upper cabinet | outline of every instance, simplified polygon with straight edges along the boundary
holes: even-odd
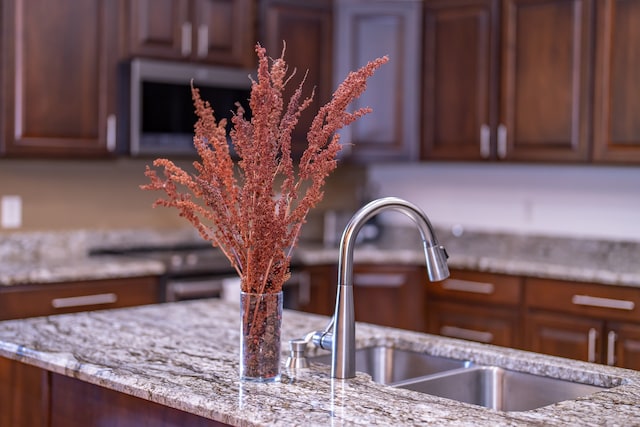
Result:
[[[420,94],[421,78],[420,74],[422,3],[418,1],[392,1],[337,0],[334,4],[335,46],[335,57],[334,79],[336,85],[344,79],[348,73],[383,55],[389,55],[389,62],[380,68],[369,81],[367,90],[354,104],[354,108],[371,107],[373,112],[345,128],[342,133],[343,151],[346,160],[363,161],[414,160],[418,158],[420,135]]]
[[[124,3],[128,9],[128,34],[126,38],[130,55],[165,59],[186,60],[225,65],[233,65],[250,67],[256,62],[253,50],[255,40],[254,21],[254,0],[132,0]]]
[[[106,156],[115,146],[116,118],[115,114],[116,74],[118,31],[118,3],[110,0],[5,0],[1,4],[0,62],[2,66],[0,113],[3,133],[0,137],[0,153],[9,156]]]
[[[586,161],[589,157],[592,48],[592,18],[593,4],[591,0],[464,0],[457,1],[426,0],[424,38],[424,119],[422,157],[428,159],[479,160],[484,159],[562,161]]]
[[[423,73],[423,128],[422,157],[428,159],[451,160],[477,160],[496,157],[495,139],[497,126],[498,63],[499,9],[498,0],[474,0],[458,1],[443,0],[425,2]]]
[[[260,41],[272,57],[277,57],[285,47],[285,58],[291,74],[295,69],[294,78],[289,82],[285,90],[285,97],[287,101],[304,78],[305,97],[315,91],[312,103],[302,114],[292,136],[293,153],[299,155],[307,146],[306,135],[319,108],[330,100],[333,90],[332,73],[333,41],[332,27],[332,0],[309,0],[302,2],[298,0],[265,0],[260,3]]]
[[[640,0],[603,0],[597,2],[595,79],[594,110],[594,159],[600,162],[640,162],[640,80],[637,75],[640,68]]]

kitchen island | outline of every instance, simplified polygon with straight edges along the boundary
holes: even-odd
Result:
[[[357,346],[385,345],[515,370],[601,386],[607,388],[589,396],[523,412],[502,412],[372,382],[368,375],[362,374],[351,380],[331,380],[329,366],[314,363],[308,370],[284,373],[281,382],[269,384],[240,382],[238,376],[239,314],[234,304],[217,300],[194,301],[5,321],[0,323],[0,398],[15,400],[11,408],[16,409],[15,399],[40,396],[43,400],[29,403],[29,416],[39,411],[54,425],[72,420],[82,426],[87,422],[124,425],[147,422],[156,423],[161,419],[140,419],[140,414],[118,406],[101,411],[100,419],[80,420],[79,416],[88,405],[99,405],[96,389],[135,398],[139,407],[172,408],[173,414],[188,416],[191,425],[323,425],[551,425],[631,425],[640,423],[640,372],[633,371],[424,334],[364,324],[357,324]],[[287,346],[287,341],[324,327],[327,321],[325,317],[285,310],[283,321],[283,351]],[[11,371],[1,366],[31,366],[43,372],[42,390],[6,390]],[[55,412],[63,407],[75,411],[72,418],[65,418]],[[12,422],[6,411],[0,417],[0,424]],[[81,394],[70,395],[72,389],[82,390]]]

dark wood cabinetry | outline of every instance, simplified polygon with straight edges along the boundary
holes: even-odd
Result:
[[[222,426],[227,424],[204,418],[159,404],[78,380],[18,362],[0,357],[0,399],[2,406],[0,413],[0,427],[12,427],[16,426],[31,427],[44,426],[59,427],[96,425],[98,419],[102,425],[116,425],[121,427],[154,426]]]
[[[525,303],[527,308],[525,331],[528,349],[537,352],[635,369],[640,369],[640,294],[640,289],[631,288],[541,279],[527,279]]]
[[[154,276],[122,279],[112,279],[32,285],[17,285],[0,287],[0,320],[49,315],[101,309],[107,309],[157,303],[161,301],[161,292],[159,278]]]
[[[636,163],[640,162],[640,121],[637,116],[640,109],[640,80],[637,76],[640,68],[640,0],[603,0],[596,2],[597,15],[595,44],[596,48],[595,74],[593,156],[596,161],[603,162]]]
[[[447,336],[503,346],[518,348],[522,346],[520,306],[522,291],[522,280],[517,277],[494,274],[452,270],[449,278],[441,282],[432,282],[427,285],[427,304],[426,308],[427,332]]]
[[[295,71],[295,76],[284,91],[287,100],[304,77],[306,90],[305,95],[309,96],[314,90],[314,98],[312,103],[302,114],[292,136],[294,154],[300,154],[307,146],[306,136],[313,119],[321,106],[329,101],[333,90],[332,83],[333,49],[332,0],[317,0],[301,2],[294,0],[266,0],[260,2],[260,40],[272,57],[276,57],[286,44],[285,59],[291,72]]]
[[[127,42],[129,55],[166,59],[198,61],[198,62],[251,67],[254,63],[253,44],[255,40],[255,23],[254,2],[250,0],[135,0],[125,3],[128,10]]]
[[[419,151],[420,97],[421,80],[420,75],[422,2],[374,2],[359,0],[339,0],[334,6],[336,72],[333,79],[338,83],[342,81],[348,73],[383,55],[389,55],[389,62],[379,69],[369,81],[367,90],[355,103],[355,108],[370,106],[374,112],[347,127],[342,131],[343,152],[345,159],[357,162],[417,160]]]
[[[589,0],[505,0],[501,2],[489,0],[431,1],[425,3],[424,53],[424,130],[422,156],[426,159],[489,159],[551,161],[586,161],[589,157],[592,46],[593,30],[593,3]]]
[[[422,157],[428,159],[453,160],[479,160],[496,157],[495,141],[498,122],[497,112],[499,36],[499,0],[470,0],[462,1],[440,0],[425,2],[423,74],[423,122]]]
[[[418,314],[425,312],[424,284],[427,280],[425,268],[410,265],[406,266],[397,265],[364,264],[354,266],[353,284],[354,288],[355,317],[357,321],[400,328],[409,330],[424,331],[424,317]]]
[[[0,153],[9,156],[105,156],[115,148],[116,126],[115,104],[116,88],[116,65],[118,58],[118,2],[106,0],[5,0],[1,5],[0,60],[2,71],[0,112],[4,129],[0,139]]]

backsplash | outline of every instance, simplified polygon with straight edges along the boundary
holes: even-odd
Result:
[[[421,163],[423,164],[375,165],[368,168],[369,183],[378,189],[378,196],[395,196],[404,198],[418,204],[436,225],[455,229],[459,232],[465,229],[541,235],[640,241],[640,168],[616,166],[507,164],[451,163]],[[402,215],[386,214],[384,222],[403,223]]]

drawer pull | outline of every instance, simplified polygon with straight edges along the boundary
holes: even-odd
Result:
[[[633,301],[622,300],[590,296],[586,295],[574,295],[572,298],[572,303],[575,305],[591,306],[592,307],[609,308],[623,310],[628,310],[630,311],[634,309],[635,305]]]
[[[596,346],[597,332],[595,328],[590,328],[588,332],[588,349],[587,361],[593,363],[597,362],[596,361]]]
[[[607,338],[607,359],[606,363],[611,366],[615,365],[616,360],[615,355],[615,347],[617,336],[616,331],[609,331]]]
[[[403,274],[384,274],[372,273],[370,274],[364,273],[355,274],[353,282],[355,286],[362,287],[401,287],[405,282],[407,277]]]
[[[464,280],[454,279],[449,279],[442,284],[442,289],[449,290],[465,292],[481,294],[492,294],[494,291],[494,285],[490,283],[477,282]]]
[[[82,296],[62,298],[56,298],[51,301],[52,306],[55,308],[67,308],[94,305],[109,304],[117,302],[117,295],[114,293],[105,293],[103,294],[98,294]]]
[[[446,326],[441,327],[440,332],[441,335],[475,341],[485,343],[491,343],[493,340],[493,335],[491,332],[479,331],[452,326],[444,325]]]

